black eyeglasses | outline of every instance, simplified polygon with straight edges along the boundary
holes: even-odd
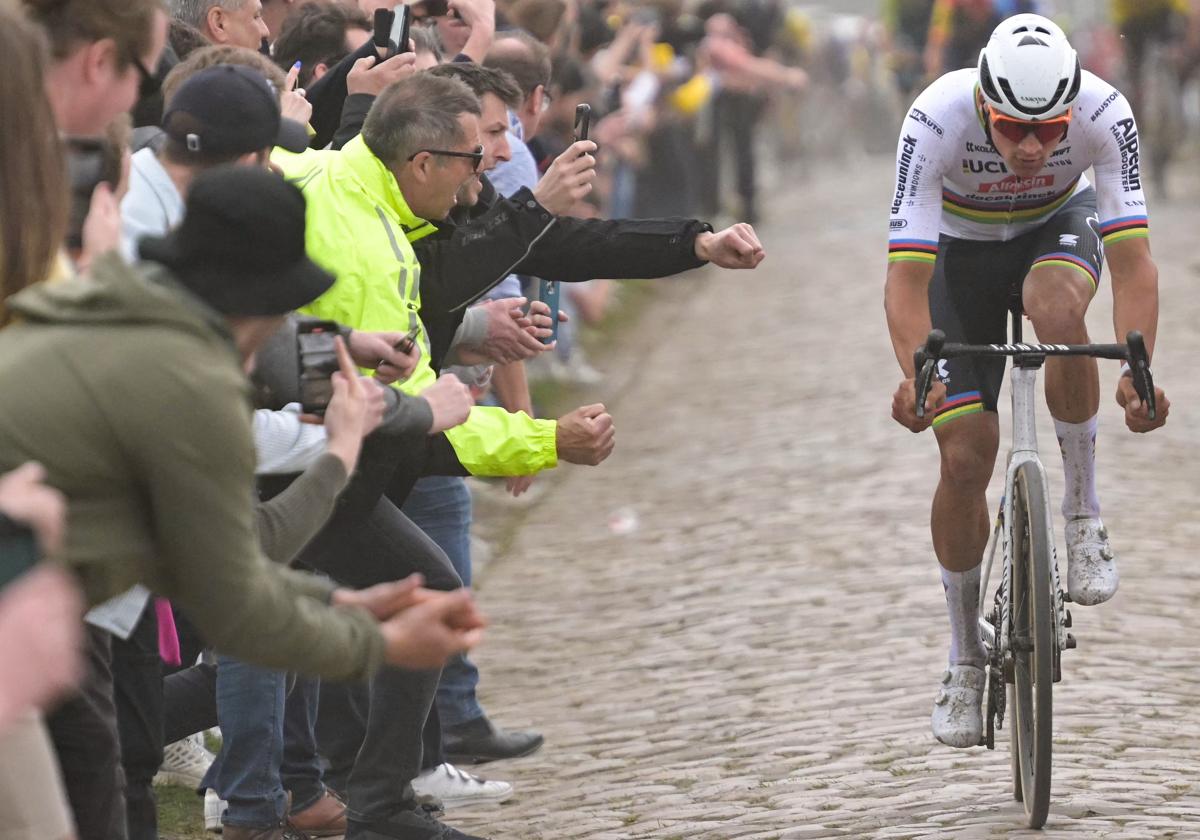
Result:
[[[151,73],[137,56],[131,54],[129,57],[130,61],[139,74],[139,99],[146,99],[153,96],[158,93],[161,87],[161,83],[155,74]]]
[[[473,170],[478,172],[482,163],[484,152],[484,146],[481,144],[476,146],[475,150],[471,152],[465,152],[427,148],[418,150],[408,157],[407,161],[412,161],[417,155],[423,152],[435,155],[454,157],[468,158],[474,160]]]

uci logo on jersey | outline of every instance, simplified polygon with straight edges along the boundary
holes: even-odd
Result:
[[[969,174],[973,173],[978,174],[982,173],[1005,174],[1009,171],[1003,162],[991,160],[984,161],[975,159],[964,158],[962,161],[962,170],[964,174]]]

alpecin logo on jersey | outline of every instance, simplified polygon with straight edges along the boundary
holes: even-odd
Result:
[[[899,213],[907,187],[910,170],[917,140],[909,134],[902,138],[902,150],[897,171],[897,186],[890,214],[895,215]]]
[[[1012,194],[1050,187],[1055,183],[1055,175],[1039,175],[1028,178],[1021,178],[1015,175],[1011,175],[1001,180],[994,182],[980,183],[978,189],[981,194]]]
[[[915,107],[910,110],[908,117],[926,126],[940,137],[944,136],[944,130],[940,125],[921,110]]]
[[[1126,118],[1116,122],[1110,129],[1120,149],[1122,161],[1121,173],[1122,177],[1122,185],[1126,191],[1140,190],[1140,161],[1138,132],[1133,118]]]

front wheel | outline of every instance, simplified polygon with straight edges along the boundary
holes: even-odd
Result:
[[[1047,817],[1051,784],[1053,664],[1057,641],[1053,616],[1053,578],[1051,566],[1051,535],[1043,475],[1038,464],[1026,463],[1018,467],[1014,483],[1012,529],[1012,561],[1011,648],[1014,668],[1015,722],[1011,736],[1015,768],[1014,779],[1031,828],[1042,828]]]

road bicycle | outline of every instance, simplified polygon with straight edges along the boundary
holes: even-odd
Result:
[[[987,550],[980,586],[980,626],[988,653],[985,730],[980,745],[995,749],[995,729],[1002,728],[1008,703],[1016,709],[1010,744],[1014,799],[1023,802],[1029,827],[1042,828],[1048,815],[1051,783],[1053,684],[1061,680],[1061,652],[1075,647],[1070,614],[1065,605],[1070,599],[1060,585],[1045,470],[1037,452],[1035,404],[1036,375],[1048,356],[1081,356],[1125,360],[1130,366],[1135,389],[1147,407],[1150,419],[1156,418],[1155,392],[1142,335],[1134,330],[1127,335],[1127,344],[1022,344],[1020,305],[1012,305],[1012,344],[990,345],[946,344],[943,333],[935,329],[915,355],[917,416],[924,416],[924,405],[940,360],[961,357],[1012,356],[1011,387],[1013,439],[1006,470],[1005,488]],[[989,606],[987,594],[994,558],[999,545],[1002,562],[999,582]]]

